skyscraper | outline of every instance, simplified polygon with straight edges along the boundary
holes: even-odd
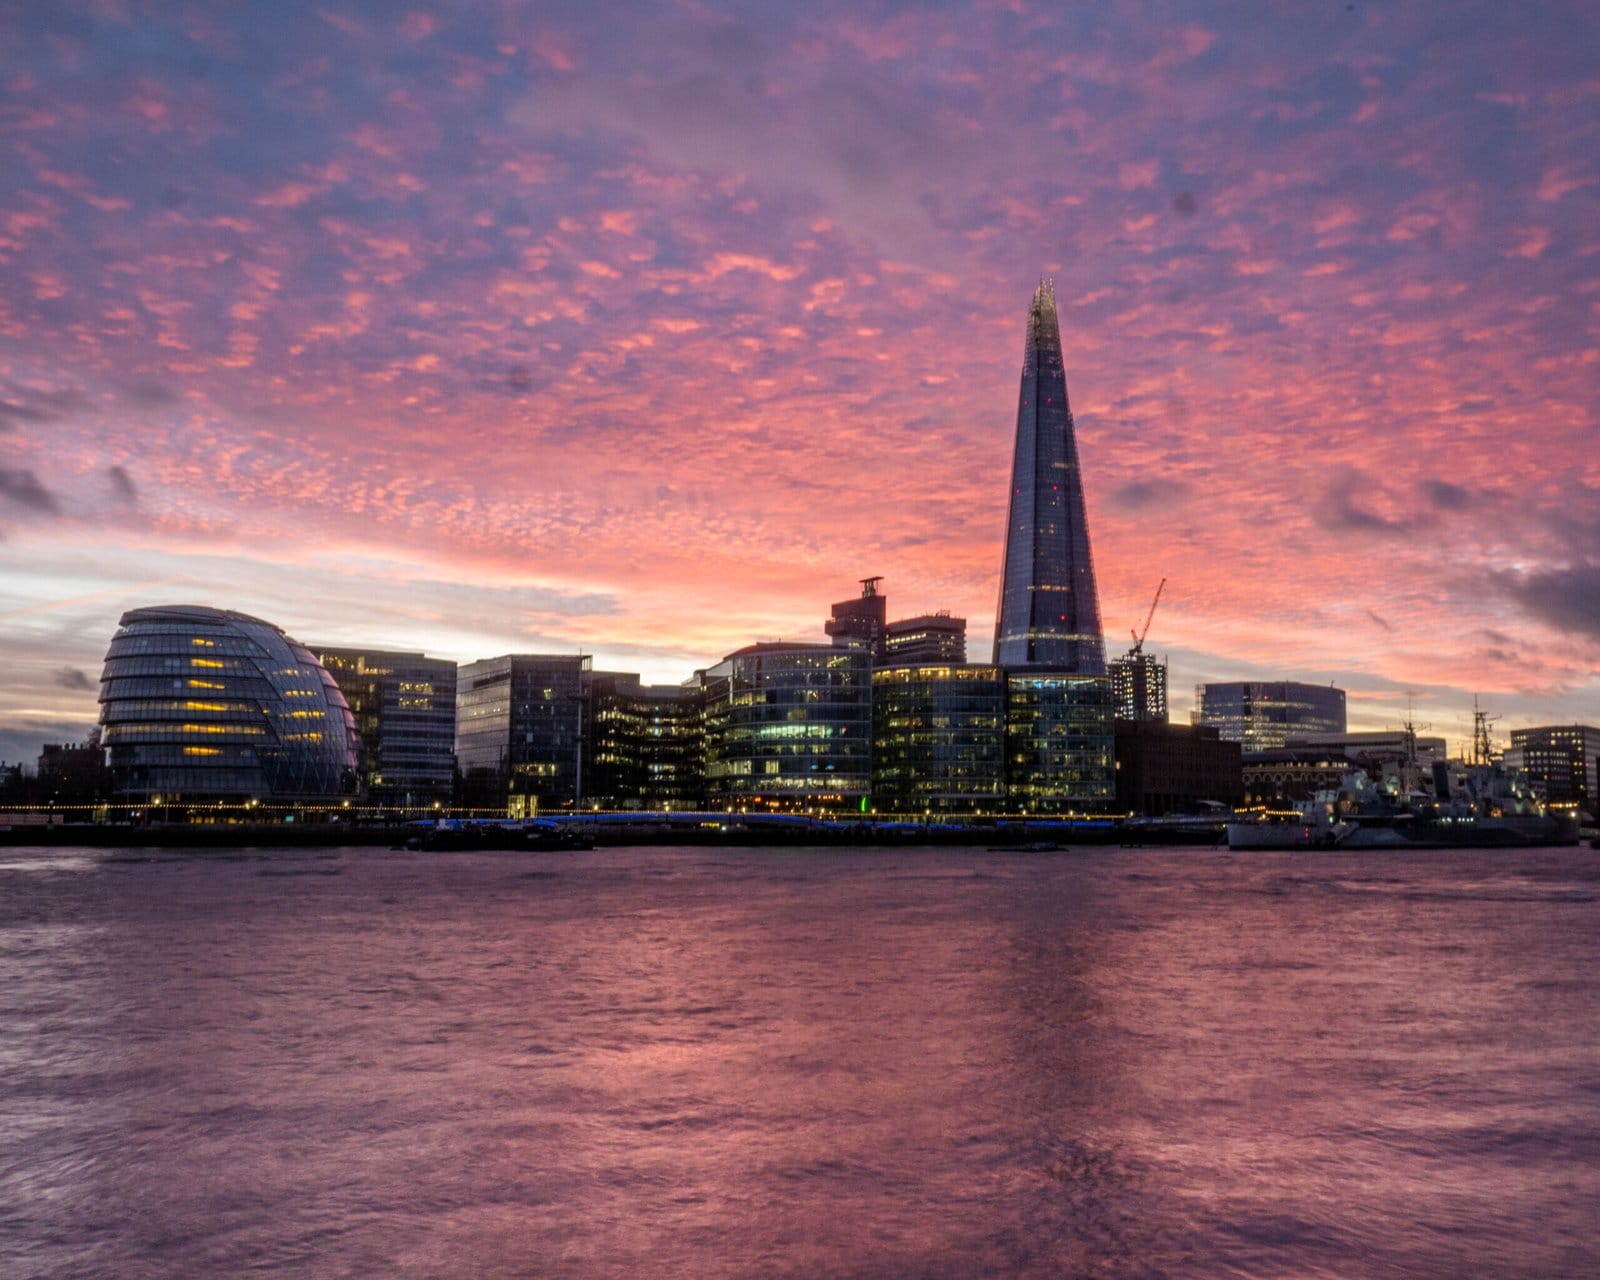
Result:
[[[1072,417],[1068,402],[1053,283],[1044,280],[1037,288],[1030,308],[1020,388],[1009,517],[995,641],[995,662],[1008,668],[1039,667],[1070,674],[1104,676],[1107,670]]]

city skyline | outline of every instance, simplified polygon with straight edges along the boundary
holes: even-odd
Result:
[[[168,603],[212,604],[269,618],[308,643],[414,649],[463,662],[503,653],[590,652],[598,665],[673,682],[755,638],[817,636],[827,603],[863,574],[882,574],[903,613],[950,609],[982,637],[993,623],[1015,402],[1017,307],[1042,272],[1057,282],[1109,658],[1169,578],[1146,648],[1171,657],[1173,719],[1186,720],[1195,683],[1247,679],[1334,683],[1349,691],[1352,729],[1416,720],[1457,741],[1478,695],[1500,726],[1600,721],[1600,462],[1595,461],[1600,87],[1587,63],[1597,19],[1579,6],[1282,9],[1247,21],[1220,6],[1123,6],[1087,16],[969,5],[947,10],[638,10],[631,21],[531,6],[285,6],[225,17],[199,8],[20,7],[0,16],[0,335],[0,758],[32,758],[22,744],[78,738],[94,723],[98,663],[124,609]]]

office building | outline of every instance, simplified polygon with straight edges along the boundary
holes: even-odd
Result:
[[[1376,777],[1398,773],[1411,765],[1429,771],[1433,764],[1446,761],[1448,757],[1446,740],[1442,737],[1420,735],[1405,729],[1392,730],[1330,733],[1299,733],[1288,737],[1284,745],[1290,749],[1309,747],[1340,754]]]
[[[362,799],[368,806],[428,809],[451,802],[454,782],[457,666],[453,661],[431,658],[417,652],[318,646],[319,660],[337,682],[353,714],[361,747]]]
[[[1222,738],[1240,743],[1246,753],[1283,748],[1289,739],[1318,734],[1329,735],[1346,733],[1346,692],[1329,686],[1284,681],[1276,682],[1231,682],[1197,685],[1194,723],[1218,728]]]
[[[270,623],[239,613],[197,605],[138,608],[124,614],[107,653],[101,684],[100,722],[115,793],[130,801],[154,803],[159,798],[171,813],[186,805],[255,802],[266,805],[338,802],[357,793],[359,747],[352,715],[337,683],[311,652]]]
[[[717,809],[752,808],[785,811],[866,809],[871,781],[871,654],[866,648],[777,642],[757,644],[740,649],[702,674],[705,736],[705,784],[707,805]]]
[[[1104,646],[1073,421],[1068,400],[1053,284],[1043,281],[1034,294],[1029,314],[1019,398],[1007,529],[993,662],[1007,668],[1045,668],[1068,675],[1105,676]]]
[[[833,604],[830,617],[823,627],[834,646],[858,648],[869,654],[875,664],[883,659],[887,622],[887,601],[877,588],[883,578],[876,576],[860,579],[862,590],[858,597]]]
[[[1597,783],[1597,773],[1600,769],[1600,727],[1575,724],[1511,730],[1511,748],[1506,763],[1527,773],[1529,780],[1542,789],[1546,801],[1553,804],[1574,805],[1592,817],[1600,816],[1600,787]]]
[[[1003,670],[991,665],[900,665],[879,669],[872,674],[873,749],[872,754],[872,804],[879,813],[905,814],[994,812],[1005,808],[1006,686]]]
[[[1251,804],[1271,804],[1310,799],[1320,792],[1337,790],[1345,776],[1357,766],[1337,748],[1300,746],[1271,748],[1243,753],[1241,765],[1244,799]]]
[[[1235,806],[1243,792],[1240,744],[1222,739],[1216,729],[1203,726],[1174,725],[1160,721],[1118,719],[1115,729],[1117,811],[1142,816],[1158,816],[1195,813],[1218,806]]]
[[[524,817],[548,810],[570,810],[586,802],[582,749],[587,731],[585,679],[591,668],[590,657],[569,655],[506,655],[463,665],[458,671],[456,751],[461,777],[461,801],[466,807]]]
[[[1114,697],[1109,677],[1010,669],[1007,673],[1007,808],[1021,813],[1110,813],[1115,803]]]
[[[589,726],[586,802],[592,807],[610,810],[688,810],[702,807],[704,785],[702,726],[702,691],[698,685],[642,686],[637,675],[595,672],[586,679]]]
[[[946,610],[934,613],[887,623],[884,662],[895,666],[918,665],[960,665],[966,663],[966,618],[952,617]]]

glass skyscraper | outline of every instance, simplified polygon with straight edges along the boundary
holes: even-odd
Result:
[[[1030,307],[1019,398],[1008,525],[993,660],[1006,668],[1038,667],[1075,675],[1106,675],[1104,647],[1072,416],[1069,408],[1053,283],[1040,283]]]

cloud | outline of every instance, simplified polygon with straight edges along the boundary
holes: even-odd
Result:
[[[55,515],[60,513],[60,503],[56,496],[43,486],[31,470],[0,468],[0,498],[27,511],[42,515]]]
[[[1443,480],[1429,479],[1421,482],[1418,487],[1424,497],[1436,511],[1461,511],[1473,504],[1474,496],[1471,491],[1461,486]]]
[[[1502,590],[1531,616],[1557,629],[1600,639],[1600,563],[1584,563],[1569,567],[1494,575]]]
[[[8,431],[13,430],[19,426],[52,421],[54,416],[36,408],[7,401],[0,401],[0,430]]]
[[[96,689],[97,685],[82,669],[73,667],[57,668],[53,674],[54,684],[59,688],[76,691],[88,691]]]
[[[1413,523],[1409,518],[1384,514],[1373,507],[1389,504],[1389,498],[1383,487],[1358,469],[1349,466],[1336,470],[1312,508],[1313,519],[1321,527],[1329,531],[1365,534],[1388,534],[1409,530]]]
[[[140,382],[128,386],[123,393],[125,398],[134,404],[144,408],[163,408],[178,403],[179,395],[170,388],[157,382]]]
[[[125,468],[120,465],[111,465],[106,469],[117,501],[126,508],[134,508],[138,502],[138,492],[137,487]]]
[[[8,390],[13,399],[0,399],[0,431],[60,421],[70,414],[87,408],[90,402],[87,396],[77,388],[43,391],[20,388],[12,384]]]
[[[1110,492],[1109,499],[1114,506],[1129,511],[1143,511],[1155,506],[1175,506],[1187,501],[1191,492],[1190,487],[1185,481],[1170,479],[1142,479],[1123,484]]]

